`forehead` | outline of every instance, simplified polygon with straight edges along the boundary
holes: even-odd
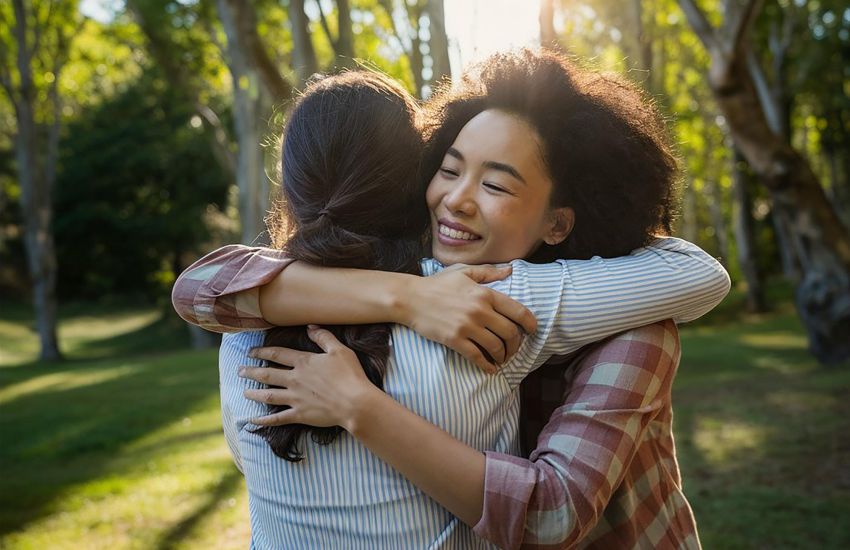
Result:
[[[474,117],[462,128],[455,141],[453,147],[461,152],[468,162],[476,162],[493,161],[510,164],[520,170],[542,168],[542,159],[540,153],[540,139],[536,131],[526,122],[518,116],[497,110],[487,110]]]

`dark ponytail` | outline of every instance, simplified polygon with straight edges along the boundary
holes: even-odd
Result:
[[[320,266],[370,269],[418,274],[428,220],[421,180],[417,177],[422,140],[417,124],[418,106],[406,91],[387,77],[366,71],[353,71],[311,82],[293,110],[284,134],[282,161],[282,194],[267,222],[274,246],[282,249],[293,259]],[[355,352],[371,382],[381,388],[389,354],[390,325],[386,324],[324,326]],[[303,425],[258,428],[255,432],[264,437],[277,456],[296,463],[304,457],[299,441],[308,431],[314,443],[329,444],[343,429],[339,427],[319,428]],[[267,332],[264,344],[318,352],[322,351],[308,338],[305,327],[277,327]],[[270,412],[285,410],[283,406],[270,406]]]

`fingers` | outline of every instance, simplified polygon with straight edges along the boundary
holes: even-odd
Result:
[[[243,391],[244,397],[251,400],[269,405],[290,405],[292,402],[292,395],[290,391],[286,389],[272,388],[267,389],[247,389]]]
[[[462,270],[465,275],[477,283],[482,284],[502,280],[511,274],[512,270],[511,265],[503,266],[480,265],[478,266],[468,266]]]
[[[311,353],[282,347],[259,347],[251,349],[248,355],[252,358],[266,360],[282,365],[295,367],[298,362],[306,361],[312,355]]]
[[[283,411],[260,417],[254,418],[250,420],[251,423],[260,426],[278,426],[299,423],[298,418],[298,414],[295,409],[288,409]]]
[[[470,335],[470,339],[479,346],[498,364],[504,363],[506,356],[506,350],[505,343],[495,334],[486,328],[477,329],[474,334]]]
[[[533,314],[525,306],[503,294],[492,290],[493,300],[493,308],[499,313],[512,321],[521,327],[527,333],[532,333],[536,331],[537,327],[537,321]]]
[[[494,374],[498,371],[496,365],[487,360],[486,356],[482,353],[481,349],[470,340],[466,340],[457,346],[456,349],[462,356],[473,363],[476,367],[485,372],[490,374]]]
[[[330,331],[321,328],[316,325],[308,325],[308,337],[322,349],[325,353],[329,353],[333,350],[344,346]]]
[[[509,319],[498,313],[493,312],[485,322],[486,328],[502,341],[505,352],[505,360],[509,359],[517,352],[522,341],[523,333],[519,325]]]
[[[285,369],[273,368],[247,367],[240,367],[238,374],[241,377],[253,380],[269,386],[289,387],[292,375],[291,371]]]

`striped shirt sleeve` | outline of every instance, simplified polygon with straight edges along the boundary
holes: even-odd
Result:
[[[292,262],[281,251],[267,248],[249,247],[242,245],[228,245],[210,253],[193,264],[179,276],[172,290],[172,304],[179,316],[188,322],[214,332],[234,332],[246,330],[266,329],[272,326],[262,318],[259,302],[259,288],[272,280]]]
[[[478,535],[504,548],[566,548],[585,537],[597,524],[615,491],[629,493],[634,487],[624,487],[624,473],[639,463],[645,470],[638,478],[651,479],[649,471],[659,466],[651,456],[644,461],[634,461],[650,424],[669,403],[672,380],[679,360],[680,350],[675,325],[668,321],[628,331],[597,346],[576,365],[573,379],[563,405],[557,409],[539,437],[537,447],[528,459],[492,452],[486,452],[485,495],[483,515],[474,529]],[[622,510],[616,510],[623,529],[636,531],[636,540],[641,540],[640,532],[655,528],[656,517],[639,514],[640,498],[631,494]],[[663,487],[654,485],[640,490],[662,498]]]
[[[714,308],[728,293],[730,286],[729,276],[719,262],[695,245],[680,239],[668,237],[658,239],[649,246],[636,250],[627,256],[605,259],[598,257],[583,261],[561,260],[553,264],[537,265],[514,260],[512,276],[500,287],[496,282],[494,288],[502,290],[529,308],[538,320],[538,332],[529,336],[513,359],[503,367],[502,373],[514,387],[532,370],[551,356],[567,355],[584,346],[628,329],[668,319],[683,323],[698,318]]]

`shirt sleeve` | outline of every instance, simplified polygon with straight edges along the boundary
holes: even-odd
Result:
[[[669,402],[671,385],[680,355],[678,335],[674,323],[667,321],[632,330],[602,344],[581,359],[563,405],[555,412],[539,437],[537,447],[528,459],[492,452],[486,452],[484,513],[473,531],[504,548],[565,548],[580,540],[593,528],[630,465],[650,423]]]
[[[233,332],[245,330],[266,329],[272,326],[262,318],[259,302],[259,288],[272,280],[292,262],[281,251],[267,248],[248,247],[243,245],[229,245],[210,253],[193,264],[179,276],[172,290],[172,304],[179,316],[188,322],[214,332]]]
[[[626,256],[606,259],[595,257],[589,260],[563,260],[550,264],[540,265],[514,260],[512,276],[503,283],[508,286],[506,293],[528,307],[538,320],[538,331],[525,339],[518,353],[501,369],[510,384],[518,385],[526,375],[552,356],[567,355],[590,343],[598,341],[625,330],[668,319],[678,322],[692,321],[713,309],[728,293],[730,286],[729,276],[720,263],[697,246],[684,240],[669,237],[658,239],[650,245],[636,250]]]

